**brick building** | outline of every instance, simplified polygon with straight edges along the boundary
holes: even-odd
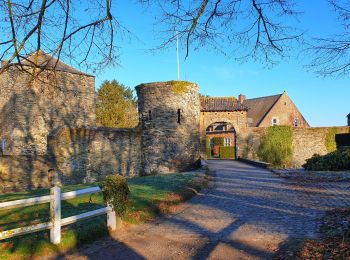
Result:
[[[201,97],[200,130],[202,152],[204,151],[206,136],[211,140],[214,137],[224,137],[224,146],[236,146],[236,139],[238,134],[244,134],[252,127],[266,127],[274,125],[289,125],[293,127],[299,127],[304,128],[310,126],[288,95],[286,91],[281,94],[270,96],[248,99],[243,94],[239,95],[238,100],[234,97]]]

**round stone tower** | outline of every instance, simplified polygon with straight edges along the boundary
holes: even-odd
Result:
[[[193,168],[199,158],[200,152],[199,120],[200,114],[200,104],[198,86],[193,83],[181,81],[170,81],[168,82],[158,82],[143,84],[136,87],[138,98],[138,107],[142,132],[142,156],[141,165],[142,171],[146,174],[155,172],[160,173],[183,171]]]

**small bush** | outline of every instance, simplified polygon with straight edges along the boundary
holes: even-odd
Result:
[[[321,171],[333,171],[350,170],[350,148],[346,148],[344,147],[323,156],[318,155],[316,154],[312,157],[311,158],[306,160],[306,162],[303,166],[306,170]]]
[[[222,137],[215,137],[213,139],[214,141],[214,145],[223,146],[224,144],[224,138]]]
[[[114,210],[118,216],[123,216],[126,210],[128,200],[128,196],[130,192],[127,182],[126,178],[120,175],[113,174],[115,175],[111,175],[107,176],[105,180],[101,182],[100,186],[102,191],[104,200],[108,203],[110,203]]]
[[[220,146],[220,158],[235,158],[235,147],[225,146]]]
[[[266,135],[262,137],[261,143],[258,149],[258,155],[259,159],[265,162],[271,163],[275,167],[285,167],[291,164],[293,152],[292,146],[293,136],[292,130],[290,126],[272,126],[269,127]]]

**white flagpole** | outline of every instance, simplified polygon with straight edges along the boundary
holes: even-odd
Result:
[[[180,68],[179,59],[179,55],[178,40],[178,33],[176,30],[176,45],[177,61],[177,68],[178,80],[180,80]]]

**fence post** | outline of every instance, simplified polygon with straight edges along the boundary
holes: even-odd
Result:
[[[60,187],[55,185],[55,186],[51,188],[50,192],[51,196],[50,209],[50,221],[52,225],[50,229],[50,239],[51,243],[55,244],[59,244],[61,240],[61,191]]]
[[[107,205],[108,209],[107,214],[107,226],[109,230],[113,231],[120,227],[121,223],[121,221],[120,217],[117,217],[115,212],[114,211],[112,207],[108,202]]]

